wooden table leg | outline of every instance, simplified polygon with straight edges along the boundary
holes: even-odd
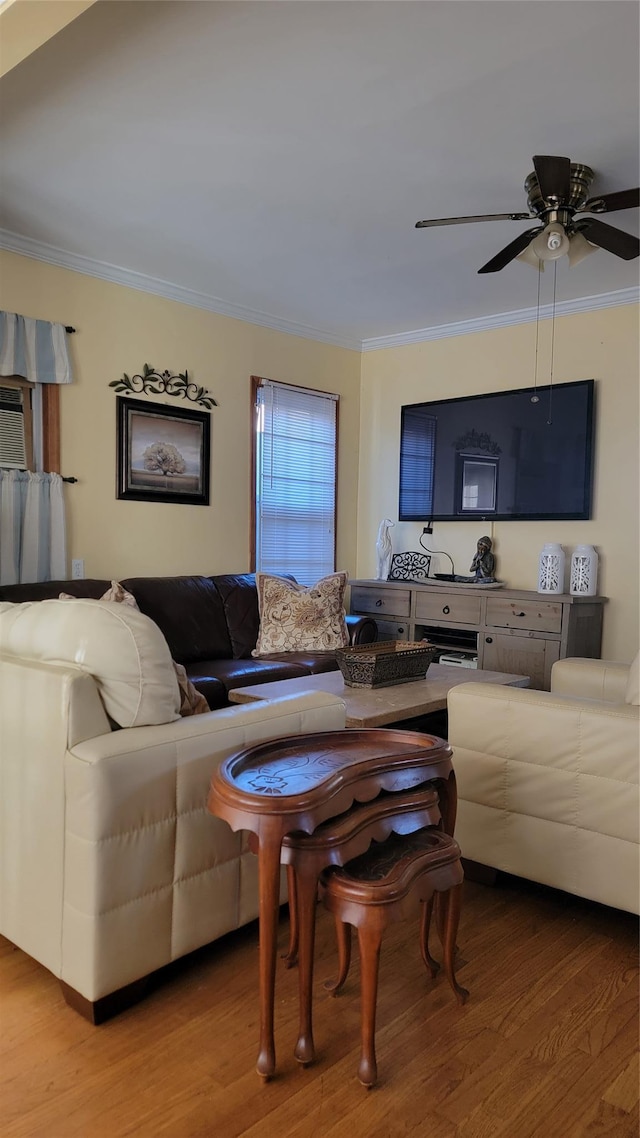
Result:
[[[259,837],[258,860],[259,892],[259,955],[260,1043],[256,1069],[258,1074],[266,1080],[272,1077],[275,1071],[274,1015],[274,999],[276,964],[280,873],[281,830],[279,819],[266,819]]]
[[[444,831],[450,836],[454,836],[455,825],[457,812],[457,785],[455,773],[452,769],[446,780],[439,780],[438,787],[443,827]]]
[[[462,883],[451,888],[445,893],[439,895],[444,900],[445,916],[445,935],[443,944],[444,954],[444,968],[446,975],[459,1003],[464,1004],[469,994],[468,990],[459,984],[455,975],[455,960],[456,940],[460,914],[462,890]]]
[[[338,952],[338,974],[336,980],[325,980],[324,989],[333,995],[337,995],[346,981],[350,967],[351,955],[351,924],[342,921],[340,917],[335,916],[336,941]]]
[[[305,1066],[314,1061],[315,1055],[312,1027],[312,995],[315,931],[318,888],[317,871],[310,872],[296,871],[296,898],[298,937],[299,1007],[299,1034],[294,1053],[296,1059]]]
[[[429,948],[429,938],[432,912],[434,905],[434,894],[422,905],[420,935],[420,945],[423,962],[430,973],[432,979],[436,977],[440,967],[439,963],[431,956]]]
[[[358,928],[358,934],[361,963],[361,1055],[358,1070],[358,1078],[363,1085],[369,1089],[377,1082],[377,1067],[375,1049],[375,1029],[379,963],[383,929],[382,922],[371,920]]]
[[[444,832],[454,837],[455,824],[457,815],[457,784],[455,772],[452,768],[447,779],[439,780],[438,784],[439,802]],[[442,893],[438,892],[435,897],[436,924],[440,941],[444,948],[446,933],[446,898]]]
[[[287,968],[291,968],[297,963],[298,955],[298,943],[299,939],[298,928],[298,912],[296,892],[296,873],[293,865],[288,864],[286,868],[288,892],[289,916],[289,942],[287,952],[282,955]]]

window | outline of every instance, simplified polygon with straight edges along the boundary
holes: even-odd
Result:
[[[434,471],[435,463],[436,417],[427,413],[421,406],[407,406],[402,408],[399,492],[399,520],[429,520],[433,514]]]
[[[335,569],[337,417],[338,396],[253,377],[255,425],[254,430],[254,511],[255,569],[276,574],[292,574],[300,584],[309,585]]]
[[[0,467],[18,469],[42,470],[59,472],[60,466],[59,425],[59,386],[55,384],[34,384],[19,376],[2,377],[0,379]]]
[[[498,459],[489,459],[475,455],[457,454],[457,479],[458,483],[456,497],[457,507],[461,513],[474,511],[488,513],[496,511],[498,468]]]

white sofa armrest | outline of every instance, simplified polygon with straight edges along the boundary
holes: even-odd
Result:
[[[10,657],[0,660],[0,931],[90,1002],[99,999],[255,918],[258,912],[256,858],[248,852],[246,837],[209,814],[205,803],[215,765],[233,752],[272,738],[345,728],[345,705],[337,696],[315,692],[236,706],[159,725],[110,730],[93,678],[76,667]]]
[[[630,665],[618,662],[587,658],[567,658],[554,663],[551,673],[551,692],[562,695],[575,696],[617,703],[624,703],[629,674]]]
[[[566,697],[556,693],[470,683],[453,687],[448,696],[449,734],[458,786],[458,818],[455,832],[464,857],[493,867],[636,913],[640,908],[638,843],[639,795],[638,729],[640,708],[636,705]]]
[[[62,947],[65,980],[81,993],[93,988],[93,1000],[257,917],[256,858],[248,852],[246,834],[232,832],[226,823],[209,814],[206,803],[213,770],[230,754],[268,739],[345,728],[344,701],[325,693],[310,692],[223,709],[158,726],[125,729],[78,744],[66,757],[65,881]]]

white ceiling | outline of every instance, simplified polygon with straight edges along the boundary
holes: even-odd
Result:
[[[477,276],[477,269],[531,223],[505,221],[418,231],[413,227],[418,218],[527,210],[523,184],[534,153],[566,155],[595,168],[594,192],[610,192],[639,184],[638,5],[632,0],[381,0],[217,2],[210,0],[100,0],[2,78],[0,85],[0,225],[37,255],[43,243],[87,262],[87,271],[109,274],[98,262],[193,290],[209,308],[347,343],[529,308],[536,304],[536,271],[516,261],[498,274]],[[560,303],[636,287],[639,265],[599,250],[569,272],[566,258],[558,265],[557,298]],[[606,221],[638,234],[637,210],[615,213]],[[553,271],[542,277],[542,301],[550,300]],[[20,248],[22,243],[4,233],[0,244]]]

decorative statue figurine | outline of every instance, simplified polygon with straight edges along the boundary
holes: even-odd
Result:
[[[491,552],[492,544],[491,538],[487,536],[483,536],[478,540],[477,547],[477,551],[473,558],[470,568],[470,570],[474,575],[474,582],[480,582],[491,583],[495,581],[495,572],[496,560],[494,554]]]
[[[390,519],[386,518],[381,521],[378,532],[376,544],[377,566],[377,580],[387,580],[390,572],[393,551],[391,539],[389,535],[389,530],[394,524]]]

